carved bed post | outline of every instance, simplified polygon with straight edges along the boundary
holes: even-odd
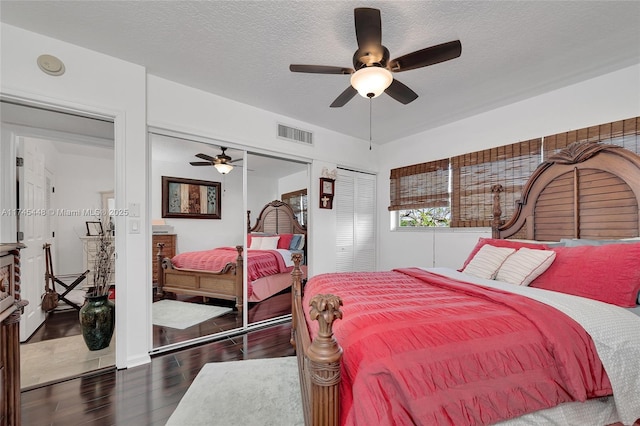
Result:
[[[318,321],[319,325],[318,335],[312,342],[306,353],[308,357],[311,383],[311,424],[315,426],[338,426],[340,421],[340,405],[339,388],[341,376],[340,371],[340,361],[342,357],[342,349],[338,344],[333,335],[332,327],[333,321],[342,317],[342,313],[339,308],[342,304],[342,300],[338,296],[332,295],[316,294],[311,301],[310,319]]]
[[[236,259],[236,271],[235,269],[236,283],[235,287],[236,289],[236,307],[238,312],[242,314],[243,308],[243,292],[244,294],[243,285],[243,245],[237,245],[236,248],[238,255]]]
[[[504,191],[503,186],[499,184],[496,184],[491,186],[491,191],[493,194],[493,219],[491,223],[492,225],[492,238],[496,239],[500,238],[499,228],[502,224],[501,218],[502,212],[500,202],[500,193]]]
[[[158,271],[158,275],[157,292],[158,296],[162,298],[164,295],[163,287],[164,285],[164,281],[163,260],[164,256],[163,251],[165,244],[163,243],[157,243],[158,251],[156,256]]]
[[[295,306],[295,300],[302,297],[302,278],[303,274],[300,266],[302,259],[302,255],[299,253],[294,253],[291,258],[294,264],[294,267],[291,273],[292,277],[292,310]],[[293,311],[292,320],[291,338],[290,342],[295,350],[296,348],[295,333],[297,325],[296,318],[297,317]]]

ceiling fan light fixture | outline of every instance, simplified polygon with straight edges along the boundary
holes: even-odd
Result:
[[[390,86],[393,81],[393,77],[390,71],[385,68],[375,66],[363,67],[351,75],[351,84],[358,92],[362,97],[369,98],[375,98],[381,94]]]
[[[225,163],[219,163],[214,165],[214,166],[218,171],[218,172],[224,175],[225,174],[229,173],[233,168],[233,166],[229,164]]]

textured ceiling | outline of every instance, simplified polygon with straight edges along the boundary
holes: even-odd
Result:
[[[349,76],[290,73],[288,67],[290,63],[331,65],[352,67],[352,56],[357,47],[353,19],[353,8],[363,6],[380,8],[382,17],[382,40],[393,58],[436,44],[459,39],[462,44],[462,56],[452,61],[393,75],[419,94],[419,99],[405,106],[384,95],[372,100],[373,143],[383,143],[640,62],[640,2],[594,1],[385,1],[381,2],[317,1],[16,1],[1,0],[0,19],[4,22],[145,66],[149,73],[244,103],[366,140],[369,136],[369,101],[357,96],[343,108],[329,108],[330,103],[349,85]]]

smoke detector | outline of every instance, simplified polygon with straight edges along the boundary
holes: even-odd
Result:
[[[62,61],[56,57],[48,54],[43,54],[37,58],[37,63],[40,69],[45,73],[49,75],[56,76],[62,75],[65,71],[65,67]]]

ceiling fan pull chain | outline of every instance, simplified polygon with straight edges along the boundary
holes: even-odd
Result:
[[[372,148],[372,97],[369,97],[369,111],[370,115],[369,124],[369,135],[370,147],[370,151]]]

